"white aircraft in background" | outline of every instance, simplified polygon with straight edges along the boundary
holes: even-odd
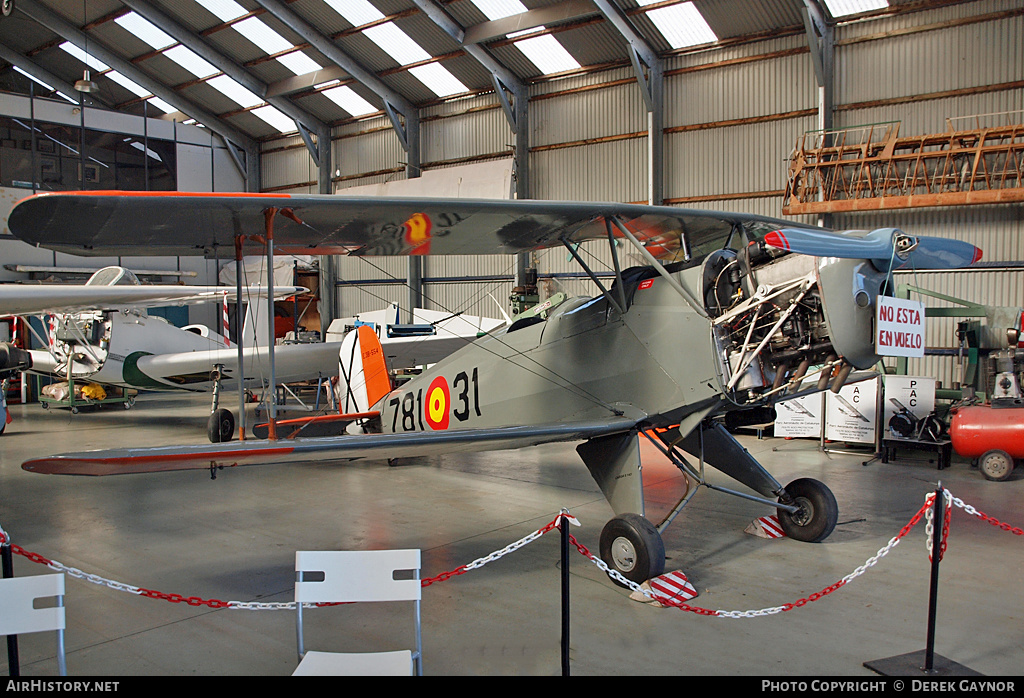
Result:
[[[22,350],[8,343],[0,343],[0,372],[18,370],[57,378],[136,390],[214,392],[208,434],[212,442],[230,441],[235,425],[234,414],[219,405],[220,389],[238,389],[238,347],[224,335],[200,324],[178,328],[160,317],[148,315],[145,308],[235,300],[235,290],[228,287],[166,286],[143,286],[132,271],[117,266],[99,269],[84,285],[0,285],[0,315],[55,314],[46,349]],[[381,336],[381,342],[398,360],[397,367],[434,363],[483,333],[501,326],[504,321],[419,310],[413,325],[388,324],[382,314],[368,314],[360,324],[371,324]],[[276,382],[280,384],[337,375],[341,341],[276,345],[274,355]],[[268,334],[265,306],[254,299],[266,296],[264,289],[247,287],[250,303],[244,324],[242,358],[246,386],[263,386],[269,371],[268,347],[259,345]],[[275,287],[275,297],[286,297],[306,289],[291,287]]]

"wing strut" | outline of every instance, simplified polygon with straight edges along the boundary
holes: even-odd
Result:
[[[613,216],[610,220],[630,243],[634,246],[644,259],[656,270],[696,313],[705,319],[709,319],[708,314],[700,303],[674,278],[670,274],[658,260],[646,249],[618,218]]]

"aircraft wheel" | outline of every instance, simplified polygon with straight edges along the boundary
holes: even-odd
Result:
[[[665,549],[661,536],[651,522],[638,514],[628,513],[613,518],[604,526],[600,538],[600,556],[608,566],[621,574],[627,579],[638,584],[660,575],[665,571]]]
[[[223,408],[219,408],[212,413],[208,421],[208,436],[210,441],[214,443],[226,442],[231,440],[235,424],[233,414],[227,409]]]
[[[1009,454],[1002,450],[994,449],[986,452],[979,458],[978,466],[984,477],[989,480],[996,481],[1003,481],[1009,478],[1013,471],[1015,465],[1014,460]]]
[[[833,494],[827,486],[817,480],[809,478],[800,478],[787,485],[785,489],[796,506],[800,507],[800,511],[791,513],[779,508],[778,515],[783,530],[788,537],[805,542],[820,542],[829,536],[837,523],[838,515],[838,506]]]

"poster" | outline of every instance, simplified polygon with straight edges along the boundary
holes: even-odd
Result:
[[[931,377],[905,376],[899,375],[886,375],[884,381],[883,422],[884,438],[893,438],[888,426],[890,419],[901,410],[897,403],[907,409],[919,419],[923,419],[935,409],[936,379]]]
[[[844,385],[838,394],[829,391],[825,391],[825,440],[876,444],[877,406],[879,394],[879,378]]]
[[[776,415],[773,432],[775,437],[802,438],[808,437],[817,439],[821,437],[822,421],[822,410],[823,396],[821,392],[792,399],[777,403],[775,407]]]

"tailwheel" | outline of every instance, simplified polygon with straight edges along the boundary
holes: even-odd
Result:
[[[208,437],[211,442],[216,443],[226,442],[231,440],[235,424],[233,415],[230,410],[223,408],[217,408],[211,415],[208,421]]]
[[[794,481],[785,487],[785,491],[788,496],[780,497],[780,503],[792,504],[799,507],[799,511],[791,513],[783,509],[778,509],[778,517],[783,530],[788,537],[805,542],[820,542],[829,536],[837,523],[838,515],[838,506],[834,496],[828,487],[819,481],[811,478],[802,478]]]
[[[600,556],[608,566],[621,574],[627,579],[638,584],[660,575],[665,571],[665,552],[663,540],[652,523],[638,514],[628,513],[613,518],[604,526],[600,538]]]
[[[997,449],[986,451],[979,459],[978,466],[984,477],[989,480],[996,481],[1003,481],[1009,478],[1013,472],[1015,465],[1014,459],[1005,451]]]

